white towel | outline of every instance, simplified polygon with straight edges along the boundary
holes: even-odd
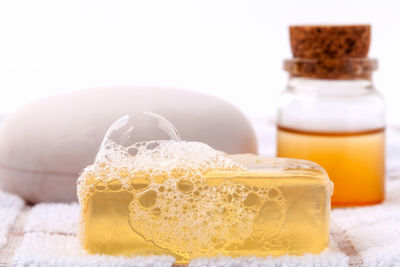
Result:
[[[79,211],[78,203],[62,204],[40,204],[33,207],[24,206],[23,201],[15,196],[1,192],[0,232],[3,242],[3,247],[0,254],[0,266],[105,266],[164,266],[171,266],[175,259],[171,257],[135,257],[131,258],[93,255],[88,255],[80,248],[76,236],[77,222]],[[329,249],[318,255],[290,256],[261,258],[247,257],[234,259],[227,257],[221,257],[209,259],[196,259],[189,265],[194,266],[335,266],[400,266],[400,178],[396,179],[391,178],[387,184],[387,199],[383,204],[365,207],[341,209],[333,209],[331,217],[331,243]]]
[[[228,257],[220,257],[208,259],[197,259],[191,262],[189,266],[322,266],[400,266],[400,163],[395,159],[400,158],[400,132],[396,136],[398,141],[397,145],[392,147],[392,153],[389,159],[390,164],[388,168],[386,201],[382,204],[368,207],[334,209],[331,215],[331,238],[330,247],[322,253],[317,255],[270,257],[263,258],[247,257],[233,259]],[[119,257],[95,255],[89,255],[80,248],[76,235],[79,207],[78,203],[40,204],[32,207],[26,206],[20,198],[0,191],[0,266],[170,266],[174,263],[175,259],[169,256],[135,257]],[[271,145],[261,149],[262,154],[271,154],[273,149]],[[269,136],[274,135],[269,132]]]
[[[390,179],[388,183],[388,189],[387,200],[381,205],[357,208],[339,209],[333,209],[331,219],[331,245],[327,250],[318,255],[271,257],[264,258],[250,257],[237,258],[221,257],[209,259],[196,259],[189,266],[332,266],[400,266],[400,193],[400,179]],[[1,257],[0,266],[105,266],[162,266],[171,266],[175,259],[171,257],[135,257],[131,258],[94,255],[89,255],[80,248],[76,236],[77,220],[80,206],[76,203],[66,204],[42,204],[22,209],[23,203],[19,198],[9,194],[0,193],[2,204],[6,203],[9,205],[2,205],[3,210],[0,217],[1,227],[1,233],[8,232],[7,241],[19,244],[11,248],[14,251],[8,251],[11,256],[7,258]],[[3,248],[1,254],[11,247],[6,244]],[[24,224],[21,229],[17,229],[20,224]]]

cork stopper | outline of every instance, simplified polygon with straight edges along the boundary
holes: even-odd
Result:
[[[303,58],[332,58],[367,57],[369,49],[370,43],[371,29],[370,25],[348,25],[344,26],[290,26],[290,40],[292,52],[294,57]]]
[[[335,79],[346,79],[369,78],[371,74],[377,67],[377,60],[367,58],[369,50],[371,35],[371,25],[362,25],[320,26],[316,25],[314,26],[290,26],[289,30],[290,34],[290,41],[292,53],[294,58],[285,61],[285,70],[289,71],[290,75],[296,77],[305,77]]]

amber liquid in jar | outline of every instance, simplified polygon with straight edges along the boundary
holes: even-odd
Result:
[[[384,148],[385,140],[385,129],[381,128],[372,130],[355,132],[312,132],[294,129],[278,126],[277,141],[277,157],[297,158],[311,160],[321,165],[328,173],[335,186],[332,202],[332,206],[342,206],[365,205],[383,202],[384,196],[385,154]]]

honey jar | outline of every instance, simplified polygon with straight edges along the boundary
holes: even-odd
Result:
[[[277,121],[277,156],[311,160],[321,165],[328,173],[335,186],[332,202],[332,206],[353,206],[374,204],[382,202],[384,198],[385,156],[385,117],[383,96],[375,89],[372,80],[372,72],[377,69],[377,60],[368,58],[371,32],[371,25],[351,25],[347,26],[290,26],[290,39],[293,58],[284,61],[284,68],[289,74],[288,86],[280,97]]]

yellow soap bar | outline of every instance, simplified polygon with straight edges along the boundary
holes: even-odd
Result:
[[[124,152],[113,160],[98,159],[95,164],[85,169],[78,181],[78,195],[81,206],[79,237],[82,247],[91,254],[126,255],[172,255],[181,263],[200,257],[209,257],[221,255],[233,256],[301,255],[305,253],[321,253],[329,244],[330,193],[331,189],[330,181],[325,171],[316,164],[308,161],[277,158],[265,158],[248,154],[227,156],[200,143],[180,142],[188,145],[183,148],[175,142],[158,143],[157,149],[144,153],[138,147],[131,160],[124,160]],[[147,143],[138,146],[149,146]]]

